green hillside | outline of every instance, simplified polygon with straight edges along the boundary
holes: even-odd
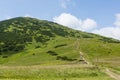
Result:
[[[34,18],[24,17],[18,17],[16,18],[15,18],[3,21],[0,22],[0,64],[3,65],[44,65],[63,64],[68,64],[79,63],[83,63],[83,61],[80,57],[80,52],[82,52],[84,57],[91,63],[94,64],[99,65],[105,65],[109,66],[115,64],[113,65],[119,66],[120,64],[120,41],[114,39],[101,36],[95,34],[89,33],[84,32],[71,29],[67,27],[60,25],[59,24],[43,20],[39,20]]]
[[[108,75],[110,71],[114,72],[116,76],[120,74],[120,45],[120,41],[115,39],[109,38],[94,34],[75,30],[69,28],[58,24],[56,23],[44,20],[39,20],[34,18],[24,17],[18,17],[13,19],[5,20],[0,22],[0,79],[5,80],[114,80]]]

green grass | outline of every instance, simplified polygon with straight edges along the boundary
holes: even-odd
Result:
[[[56,38],[47,42],[46,44],[39,48],[34,48],[34,45],[28,45],[28,48],[30,48],[17,53],[17,54],[12,55],[7,58],[2,58],[2,56],[0,57],[0,61],[1,65],[46,65],[61,64],[78,63],[80,59],[79,51],[80,53],[80,51],[84,53],[84,57],[90,62],[96,65],[104,65],[109,66],[114,65],[119,66],[120,60],[119,55],[120,57],[119,51],[120,53],[120,44],[112,43],[105,43],[101,41],[100,41],[96,38],[97,39],[90,38],[84,39],[86,38],[82,38],[78,40],[76,39],[78,38],[70,38],[56,37]],[[58,55],[59,56],[65,56],[71,59],[76,59],[76,61],[57,60],[56,59],[57,56],[53,56],[47,53],[49,50],[52,51],[56,52]],[[59,45],[63,45],[61,44],[66,44],[66,46],[63,46],[55,48],[55,46]]]
[[[85,65],[55,65],[53,66],[0,66],[0,79],[5,80],[102,80],[100,79],[105,80],[114,80],[112,79],[104,73],[102,72],[98,69],[93,66]]]
[[[111,71],[113,71],[115,73],[120,75],[120,66],[111,66],[113,67],[110,66]]]
[[[77,40],[77,38],[71,38],[73,37],[67,38],[66,38],[58,36],[56,38],[47,42],[46,45],[42,45],[42,47],[38,48],[34,48],[35,45],[28,45],[28,48],[30,48],[17,53],[17,54],[12,55],[7,58],[4,58],[0,57],[0,64],[1,62],[0,71],[0,80],[113,80],[101,70],[96,68],[93,66],[85,65],[80,63],[80,57],[79,53],[80,51],[83,52],[85,58],[92,64],[102,67],[112,67],[112,71],[118,74],[120,73],[120,67],[119,69],[120,63],[119,52],[120,44],[110,43],[105,43],[101,41],[101,43],[97,38],[95,39],[90,38],[86,39],[82,38],[82,39]],[[75,61],[57,60],[56,61],[56,56],[53,56],[47,53],[50,50],[55,52],[60,56],[66,56],[71,59],[76,59]],[[59,45],[63,45],[61,44],[66,44],[66,46],[63,46],[55,48],[55,46]],[[112,49],[112,52],[109,53],[109,50]]]

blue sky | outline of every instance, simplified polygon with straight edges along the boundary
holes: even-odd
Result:
[[[106,36],[113,37],[117,39],[120,39],[119,33],[120,33],[120,12],[120,0],[0,0],[0,20],[4,20],[10,18],[21,16],[29,16],[52,21],[56,22],[63,25],[68,26],[72,28],[89,32],[91,32],[99,34]],[[72,24],[70,24],[66,22],[75,22]],[[70,21],[69,21],[70,19],[74,19]],[[63,20],[63,22],[59,22],[62,20]],[[112,32],[112,33],[109,32],[113,31]],[[67,21],[64,21],[65,20]],[[75,23],[77,24],[74,24]],[[119,32],[116,32],[117,31]]]
[[[100,25],[111,25],[111,23],[115,20],[114,17],[115,14],[120,13],[120,0],[69,0],[71,1],[63,0],[1,0],[0,3],[0,15],[1,19],[5,19],[8,16],[14,17],[19,16],[23,16],[28,14],[34,17],[38,17],[42,19],[52,20],[53,17],[59,15],[64,12],[69,13],[70,13],[75,16],[79,18],[85,19],[86,18],[90,18],[94,19],[98,21]],[[64,8],[60,5],[65,2],[67,3],[65,4],[67,7],[68,8]]]

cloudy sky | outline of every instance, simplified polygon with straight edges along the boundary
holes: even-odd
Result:
[[[33,17],[46,20],[53,21],[60,24],[67,26],[71,28],[88,32],[90,32],[103,35],[105,36],[112,37],[118,39],[120,39],[120,0],[0,0],[0,21],[2,20],[9,19],[15,17],[22,16],[26,16]]]

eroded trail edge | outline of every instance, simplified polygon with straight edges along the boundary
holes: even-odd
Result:
[[[111,77],[112,78],[116,80],[120,80],[120,75],[117,74],[113,72],[107,68],[105,69],[105,73]]]

